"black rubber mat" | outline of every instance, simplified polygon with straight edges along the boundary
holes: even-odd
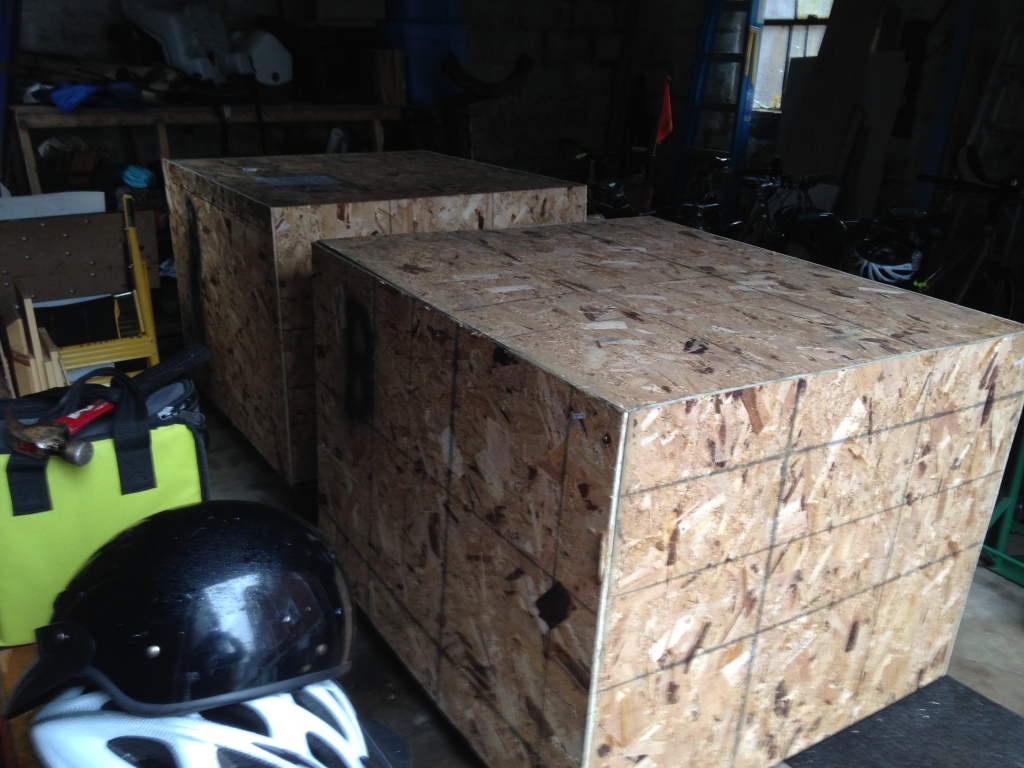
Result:
[[[949,677],[944,677],[879,712],[785,761],[794,768],[1024,768],[1024,718],[988,699]]]

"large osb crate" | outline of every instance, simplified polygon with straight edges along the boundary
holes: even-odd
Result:
[[[321,242],[314,252],[322,523],[348,565],[359,604],[442,709],[491,766],[770,766],[943,675],[1023,402],[1024,338],[1017,324],[650,218],[512,231]]]
[[[208,378],[202,382],[209,397],[290,484],[312,480],[316,473],[313,340],[310,274],[312,242],[322,238],[376,236],[410,232],[474,230],[581,221],[585,218],[585,187],[553,179],[428,152],[386,153],[165,161],[164,168],[184,329],[188,340],[207,343],[212,352]]]

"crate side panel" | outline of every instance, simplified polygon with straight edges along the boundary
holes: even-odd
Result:
[[[370,415],[360,405],[360,378],[351,375],[347,363],[363,349],[361,336],[355,339],[356,347],[352,349],[351,325],[346,323],[346,307],[372,307],[374,285],[370,276],[329,254],[317,253],[314,257],[320,278],[314,285],[314,302],[317,319],[315,339],[316,403],[319,493],[322,529],[328,518],[350,545],[353,552],[362,560],[368,557],[369,528],[373,513],[372,494],[374,436]],[[367,606],[368,572],[362,580],[357,599],[361,606]]]
[[[538,736],[535,748],[541,760],[550,766],[576,766],[582,763],[591,681],[590,663],[593,647],[596,616],[585,610],[576,611],[571,622],[561,624],[548,632],[545,642],[545,652],[548,658],[543,709],[543,718],[538,718]]]
[[[766,553],[757,553],[651,586],[619,594],[610,598],[605,614],[605,628],[599,684],[601,689],[624,684],[633,679],[658,673],[678,665],[689,665],[698,653],[722,647],[753,636],[757,628],[758,610],[762,599]]]
[[[1001,473],[994,473],[976,480],[969,481],[933,495],[916,498],[908,503],[901,516],[888,569],[888,579],[904,576],[926,564],[934,563],[950,555],[980,544],[984,541],[1000,489],[1002,478]]]
[[[980,552],[980,544],[963,550],[887,583],[882,590],[875,626],[856,705],[851,713],[849,723],[861,719],[926,685],[945,673],[964,605]]]
[[[422,464],[427,475],[441,483],[447,483],[450,459],[453,405],[452,400],[457,329],[455,323],[445,316],[418,303],[413,303],[409,333],[410,343],[408,361],[408,388],[405,394],[404,404],[408,427],[417,438],[408,446],[408,453],[413,460]]]
[[[533,764],[532,756],[536,753],[531,742],[509,724],[496,708],[486,690],[481,686],[476,678],[467,674],[460,666],[445,656],[441,662],[437,700],[441,708],[489,768],[518,768]]]
[[[272,210],[272,227],[275,243],[275,258],[277,262],[282,327],[286,330],[311,329],[313,324],[312,283],[310,278],[312,271],[312,244],[323,239],[327,233],[326,221],[330,221],[336,209],[334,206],[292,207]]]
[[[929,406],[925,415],[930,415],[992,402],[1021,391],[1024,377],[1024,336],[1018,335],[969,344],[937,352],[935,367],[929,392]]]
[[[439,196],[390,200],[391,234],[422,232],[449,232],[491,229],[493,225],[492,195],[488,193]]]
[[[1021,395],[1017,393],[1003,398],[964,407],[942,412],[925,420],[922,426],[907,493],[908,498],[913,499],[932,495],[995,472],[1002,472],[1021,412]]]
[[[212,356],[204,386],[207,395],[276,470],[286,475],[291,464],[287,436],[287,397],[282,372],[282,341],[278,324],[276,271],[273,258],[274,246],[270,233],[228,216],[201,198],[171,191],[173,236],[183,326],[187,341],[206,343]]]
[[[794,379],[781,382],[746,388],[707,397],[695,397],[682,402],[636,412],[632,415],[624,463],[623,490],[631,493],[734,467],[778,457],[784,453],[789,437],[798,385]]]
[[[368,565],[365,559],[365,547],[352,540],[335,522],[335,517],[338,513],[330,498],[321,497],[319,509],[319,528],[334,549],[344,572],[353,599],[358,606],[367,605],[369,570]],[[321,449],[318,477],[324,478],[325,482],[337,482],[336,476],[339,470],[339,463]]]
[[[762,630],[785,622],[876,587],[884,582],[899,518],[899,510],[891,510],[775,546],[771,554],[770,575],[767,582],[760,622]]]
[[[380,634],[410,672],[429,694],[436,699],[439,695],[438,674],[439,649],[436,636],[427,632],[406,609],[404,605],[393,595],[374,569],[376,564],[371,558],[368,562],[369,574],[366,602],[362,606],[375,630]]]
[[[353,202],[339,202],[334,208],[333,215],[326,211],[322,225],[324,238],[365,237],[391,234],[390,206],[387,200],[383,201]]]
[[[420,466],[437,483],[447,483],[451,442],[453,370],[455,355],[456,326],[450,319],[419,304],[406,295],[385,284],[380,284],[375,288],[374,309],[376,332],[373,339],[373,404],[375,428]]]
[[[580,222],[585,219],[585,195],[581,186],[571,188],[524,190],[513,190],[493,193],[492,200],[493,221],[491,225],[495,228],[504,228],[561,223]]]
[[[851,710],[857,699],[858,687],[877,628],[874,617],[882,589],[875,589],[839,602],[758,635],[755,649],[749,694],[746,700],[734,766],[738,768],[762,768],[773,765],[852,723]]]
[[[375,428],[407,455],[421,436],[414,433],[410,418],[408,395],[411,385],[410,366],[412,326],[415,303],[411,298],[386,284],[377,284],[368,309],[373,315],[373,333],[367,340],[372,376],[367,386],[371,387],[373,420]],[[437,369],[444,367],[442,362]]]
[[[912,422],[891,429],[873,430],[866,434],[795,453],[789,457],[782,501],[778,515],[775,542],[780,545],[798,538],[832,529],[860,519],[902,506],[905,501],[922,425]],[[809,407],[802,409],[805,415],[820,409]]]
[[[318,428],[322,438],[326,431],[341,437],[356,425],[372,423],[373,414],[369,398],[372,394],[373,370],[372,350],[375,333],[373,322],[375,280],[370,274],[315,246],[314,261],[318,279],[314,281],[313,302],[316,315],[313,358],[316,379],[339,398],[338,407],[326,412],[318,411]]]
[[[679,765],[680,752],[685,751],[687,768],[719,768],[730,764],[743,701],[747,688],[753,640],[747,639],[719,649],[696,655],[688,664],[675,665],[658,674],[648,675],[614,687],[600,690],[597,695],[592,739],[587,746],[588,764],[600,768],[631,768],[644,762],[644,755],[658,765]]]
[[[626,415],[609,405],[577,391],[572,392],[571,415],[566,452],[564,492],[558,528],[555,573],[580,602],[596,613],[598,608],[605,564],[602,556],[610,542],[609,519],[614,497],[618,457],[620,452],[622,428]]]
[[[888,430],[914,421],[924,415],[929,382],[936,355],[932,353],[907,356],[806,378],[802,400],[803,407],[797,412],[793,435],[794,449],[801,450]]]
[[[724,562],[767,550],[770,545],[783,463],[780,457],[633,495],[621,499],[615,538],[615,558],[612,566],[613,592],[618,593],[682,577]]]
[[[331,459],[329,471],[318,485],[321,505],[342,533],[366,556],[372,507],[373,433],[368,425],[357,426],[345,423],[340,398],[321,381],[316,386],[321,429],[318,445],[319,468],[323,472],[325,459]]]
[[[289,419],[288,437],[290,462],[288,470],[282,474],[289,486],[314,480],[316,475],[316,387],[312,383],[304,386],[287,389],[287,399]]]
[[[189,216],[186,200],[189,195],[188,190],[169,176],[165,184],[165,190],[168,206],[168,225],[171,238],[173,255],[178,281],[178,293],[183,331],[187,340],[194,340],[194,321],[192,317],[191,284],[186,278],[192,274],[191,265]],[[193,227],[191,231],[197,236],[197,230]],[[168,166],[165,161],[165,173]]]
[[[500,533],[549,573],[553,571],[557,542],[555,538],[561,506],[567,426],[570,414],[570,388],[565,382],[545,372],[485,337],[460,331],[455,399],[452,495],[474,509]]]
[[[369,529],[368,554],[373,559],[373,570],[390,595],[407,610],[430,637],[437,638],[441,604],[445,551],[446,493],[444,487],[431,481],[421,468],[385,440],[376,440],[374,448],[372,484],[373,488],[372,513]]]
[[[471,510],[460,507],[454,511],[448,529],[442,644],[446,656],[479,689],[503,720],[532,747],[536,740],[538,726],[552,730],[544,719],[545,639],[553,626],[572,621],[578,610],[570,594],[515,548],[502,539]],[[454,692],[442,691],[441,699],[451,702]],[[489,709],[478,707],[480,717],[491,717]]]

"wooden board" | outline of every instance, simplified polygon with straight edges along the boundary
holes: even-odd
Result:
[[[176,264],[186,337],[212,346],[208,395],[290,484],[314,479],[316,470],[315,409],[311,244],[321,238],[385,236],[415,232],[495,229],[584,220],[585,187],[549,178],[427,152],[188,160],[164,162]]]
[[[127,279],[126,258],[121,244],[123,239],[123,216],[119,212],[83,215],[47,217],[0,222],[0,282],[6,289],[18,282],[29,297],[38,302],[98,295],[118,294],[130,289]],[[152,212],[140,212],[137,219],[140,244],[151,285],[158,285],[159,280],[155,222]]]
[[[19,313],[13,291],[0,292],[0,315],[4,328],[4,341],[5,351],[10,359],[14,381],[18,395],[23,396],[41,390],[42,384],[38,363],[34,357],[24,321]]]
[[[34,312],[32,299],[27,297],[19,285],[15,282],[14,291],[18,314],[21,320],[28,351],[30,355],[38,384],[40,389],[45,389],[52,386],[52,372],[48,367],[52,368],[48,355],[44,353]]]
[[[56,387],[68,386],[68,382],[67,373],[62,362],[59,349],[51,339],[49,334],[45,328],[40,328],[39,332],[42,351],[46,358],[48,366],[48,371],[52,374],[51,382],[51,386]]]
[[[314,247],[321,518],[354,578],[356,599],[410,670],[489,765],[769,767],[943,675],[1024,397],[1024,326],[650,218],[597,224],[324,241]]]

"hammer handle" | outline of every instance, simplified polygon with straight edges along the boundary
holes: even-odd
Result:
[[[209,350],[203,345],[192,345],[135,376],[133,380],[142,395],[146,397],[168,384],[180,378],[191,369],[209,360]],[[69,414],[57,418],[53,421],[66,425],[72,437],[90,423],[114,408],[114,403],[104,399],[98,399],[89,405]]]

